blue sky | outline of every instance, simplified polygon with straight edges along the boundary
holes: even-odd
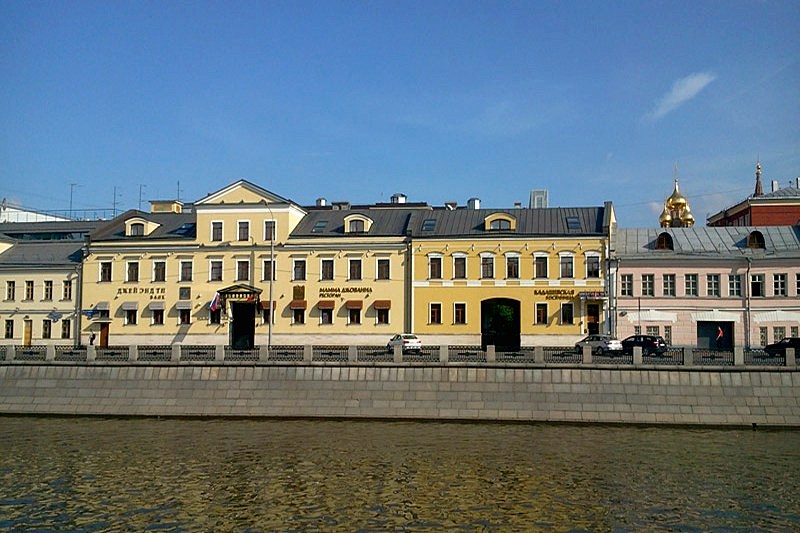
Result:
[[[800,1],[475,2],[461,1],[347,2],[39,2],[8,0],[0,3],[0,196],[42,211],[68,209],[71,189],[73,209],[102,209],[117,204],[120,209],[139,207],[139,198],[196,200],[242,177],[304,205],[320,197],[362,203],[385,201],[395,192],[435,205],[479,197],[484,207],[511,207],[517,200],[527,206],[530,189],[548,188],[551,206],[590,206],[613,200],[622,227],[653,226],[672,185],[674,164],[698,222],[753,193],[756,159],[761,157],[766,187],[772,179],[784,186],[800,174]]]

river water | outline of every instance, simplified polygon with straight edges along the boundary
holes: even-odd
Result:
[[[135,419],[0,417],[0,531],[645,531],[800,531],[800,432],[694,428],[531,424],[229,419]]]

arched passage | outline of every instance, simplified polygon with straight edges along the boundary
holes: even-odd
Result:
[[[481,342],[484,349],[489,345],[494,345],[497,351],[518,351],[520,347],[520,301],[506,298],[494,298],[482,301],[481,306]]]

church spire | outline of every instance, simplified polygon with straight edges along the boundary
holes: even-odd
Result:
[[[763,195],[763,187],[761,177],[762,173],[761,169],[760,158],[757,163],[756,170],[756,183],[755,188],[754,197],[761,196]]]

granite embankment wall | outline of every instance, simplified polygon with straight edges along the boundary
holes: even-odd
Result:
[[[552,367],[545,365],[521,368],[486,365],[471,366],[394,364],[376,365],[329,365],[307,364],[275,365],[100,365],[88,364],[8,364],[0,366],[0,413],[23,414],[302,417],[355,417],[538,421],[610,423],[800,426],[800,372],[795,368],[684,368]]]

